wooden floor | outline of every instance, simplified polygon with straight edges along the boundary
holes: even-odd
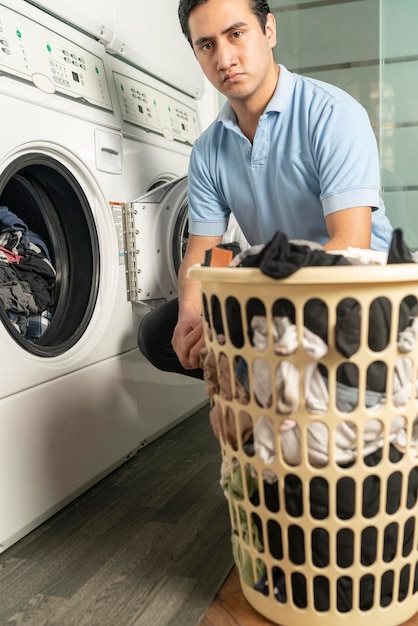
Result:
[[[33,532],[0,555],[0,626],[196,626],[206,611],[233,565],[227,504],[219,484],[220,472],[220,449],[210,427],[207,407],[143,449],[134,457]]]
[[[273,626],[248,604],[241,591],[237,570],[233,567],[229,520],[226,501],[219,484],[220,468],[220,450],[209,424],[208,409],[205,408],[142,450],[134,457],[29,535],[0,555],[0,626]],[[400,626],[418,626],[418,612],[415,617]]]
[[[252,608],[242,593],[238,573],[235,566],[231,571],[206,613],[203,617],[198,626],[275,626],[273,622],[265,618]],[[418,626],[418,611],[417,614],[408,621],[395,626]]]

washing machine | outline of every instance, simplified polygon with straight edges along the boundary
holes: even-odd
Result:
[[[192,145],[200,133],[199,116],[195,99],[153,77],[112,55],[108,55],[106,61],[119,108],[124,166],[124,215],[127,235],[126,262],[130,299],[135,302],[153,307],[177,294],[177,273],[187,242],[187,172]]]
[[[187,172],[192,145],[200,133],[198,106],[195,99],[165,82],[111,54],[107,54],[105,61],[110,79],[110,89],[117,106],[122,137],[123,173],[123,196],[121,220],[125,235],[124,239],[119,239],[119,257],[125,268],[127,283],[127,299],[131,304],[136,327],[148,312],[177,295],[177,274],[188,240]],[[195,403],[197,397],[206,402],[203,382],[179,375],[170,375],[176,377],[176,385],[170,398],[170,402],[179,397],[183,403],[186,397]],[[146,398],[141,392],[141,386],[136,382],[137,401],[140,407]],[[141,367],[135,366],[133,372],[142,376]]]
[[[135,342],[140,315],[130,302],[125,260],[126,153],[118,103],[106,65],[107,56],[103,44],[21,0],[0,0],[0,100],[1,104],[0,185],[0,318],[0,352],[2,361],[0,391],[0,490],[2,497],[0,524],[0,552],[14,543],[149,442],[205,403],[203,383],[190,380],[182,390],[178,375],[160,373],[142,359]]]

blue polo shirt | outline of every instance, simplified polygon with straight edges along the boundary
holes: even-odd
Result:
[[[372,249],[386,251],[391,243],[392,231],[380,193],[379,161],[376,140],[366,111],[357,101],[344,91],[332,85],[292,73],[281,65],[276,91],[259,121],[253,144],[244,135],[238,127],[234,111],[227,101],[217,118],[198,139],[193,148],[189,166],[189,232],[196,235],[211,236],[222,235],[226,230],[230,213],[234,214],[249,244],[253,245],[268,242],[277,230],[284,232],[289,239],[305,239],[324,244],[329,238],[325,224],[325,217],[342,209],[359,206],[372,206]]]

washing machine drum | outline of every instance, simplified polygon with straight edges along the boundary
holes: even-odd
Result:
[[[87,200],[78,181],[63,165],[44,155],[31,154],[20,157],[2,172],[0,183],[0,316],[5,328],[22,348],[37,355],[49,357],[63,353],[77,343],[87,328],[96,304],[99,279],[99,245],[94,220]]]
[[[187,175],[157,187],[128,205],[126,209],[127,255],[130,297],[132,301],[169,300],[177,294],[177,274],[188,242],[188,218]]]

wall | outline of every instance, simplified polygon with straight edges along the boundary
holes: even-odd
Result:
[[[203,90],[203,75],[186,39],[182,34],[177,15],[178,0],[153,0],[147,3],[136,0],[114,0],[115,22],[115,31],[117,39],[124,43],[132,52],[137,52],[147,58],[148,67],[155,68],[157,77],[166,77],[169,82],[173,82],[172,76],[177,85],[193,95],[201,95]]]
[[[418,249],[418,157],[418,2],[414,0],[317,0],[270,0],[270,7],[277,20],[278,42],[275,51],[276,60],[294,71],[338,85],[356,97],[367,109],[378,140],[381,163],[382,194],[392,225],[403,228],[405,238],[411,249]]]

